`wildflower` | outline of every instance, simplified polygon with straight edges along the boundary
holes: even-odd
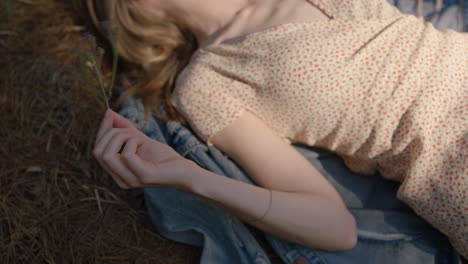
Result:
[[[112,79],[110,84],[109,93],[109,98],[112,94],[112,88],[114,84],[118,61],[118,50],[117,46],[118,36],[118,30],[116,26],[109,21],[108,20],[100,23],[101,29],[103,33],[108,39],[111,44],[111,46],[113,54]]]
[[[102,58],[104,53],[103,49],[97,46],[95,38],[92,34],[86,33],[80,38],[76,46],[73,51],[77,55],[73,65],[83,74],[85,79],[91,78],[97,80],[103,93],[102,97],[106,104],[107,108],[109,108],[109,104],[108,100],[102,79],[101,70],[101,66]],[[83,48],[80,46],[84,43],[88,43],[89,48]]]
[[[72,51],[77,55],[73,64],[83,75],[83,78],[88,82],[94,80],[98,82],[102,92],[101,98],[105,101],[107,108],[110,108],[109,103],[109,99],[112,95],[112,89],[115,81],[115,77],[117,69],[118,53],[116,44],[117,42],[117,32],[110,22],[102,22],[101,24],[104,32],[111,43],[113,56],[112,67],[112,80],[108,87],[107,92],[104,86],[101,72],[102,60],[104,54],[104,50],[96,44],[96,40],[94,36],[88,32],[84,33]],[[88,48],[82,48],[82,43],[87,44]]]

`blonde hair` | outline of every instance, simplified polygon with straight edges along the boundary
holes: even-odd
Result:
[[[154,109],[156,116],[163,119],[173,119],[183,124],[187,124],[185,120],[171,104],[171,95],[177,75],[188,63],[197,45],[195,38],[189,31],[179,26],[169,18],[151,15],[134,1],[124,0],[73,0],[74,7],[81,17],[97,30],[101,37],[107,38],[99,23],[109,21],[116,27],[118,36],[116,45],[120,57],[124,60],[119,62],[129,77],[134,77],[138,82],[129,86],[121,95],[118,100],[119,105],[126,99],[136,94],[140,95],[144,106],[147,120]],[[167,115],[160,114],[157,110],[162,105]],[[109,46],[111,40],[106,39]]]

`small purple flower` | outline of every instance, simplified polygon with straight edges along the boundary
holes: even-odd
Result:
[[[85,42],[94,41],[95,43],[94,36],[89,32],[84,32],[81,37],[80,37],[75,45],[72,49],[72,51],[75,51],[80,49],[81,45]]]
[[[93,35],[89,32],[84,32],[81,37],[78,41],[79,44],[80,42],[85,40],[92,36]]]

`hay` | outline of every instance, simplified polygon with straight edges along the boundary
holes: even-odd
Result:
[[[79,73],[65,68],[73,59],[70,49],[77,42],[85,28],[76,23],[67,5],[53,0],[9,0],[13,3],[11,10],[0,9],[0,215],[0,259],[2,263],[143,263],[168,264],[199,263],[200,249],[165,239],[156,233],[146,211],[141,190],[121,190],[91,155],[99,124],[106,106],[99,96],[100,90],[81,83]],[[273,263],[282,263],[258,230],[248,226],[263,247]],[[112,108],[116,110],[115,97],[111,102]],[[5,0],[0,0],[0,8],[4,7]]]
[[[78,74],[62,66],[71,61],[70,49],[79,38],[83,27],[75,25],[67,6],[52,0],[13,1],[14,15],[0,14],[0,189],[0,263],[199,263],[200,249],[165,239],[156,233],[145,210],[141,190],[121,190],[100,166],[91,154],[99,124],[106,107],[98,95],[99,91],[80,82]]]

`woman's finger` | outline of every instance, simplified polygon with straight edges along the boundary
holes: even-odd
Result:
[[[131,121],[117,113],[111,110],[110,109],[113,120],[113,127],[118,128],[128,128],[133,130],[134,131],[139,131]]]
[[[97,134],[95,144],[95,147],[100,140],[104,133],[105,133],[110,129],[112,129],[112,114],[110,109],[107,109],[105,113],[105,115],[101,122],[100,127]]]
[[[104,151],[109,142],[115,134],[119,133],[128,132],[128,130],[123,128],[113,128],[105,133],[100,139],[97,143],[93,151],[93,154],[98,157],[101,158]]]
[[[102,156],[105,149],[109,142],[116,133],[127,131],[126,129],[112,129],[111,131],[107,131],[107,133],[103,135],[95,147],[93,151],[93,154],[98,161],[101,166],[102,167],[108,172],[121,188],[126,189],[130,188],[129,187],[127,183],[121,180],[119,176],[106,164],[102,160]]]
[[[128,183],[123,182],[108,166],[103,162],[99,159],[97,159],[97,160],[101,167],[105,169],[105,170],[113,179],[118,185],[120,188],[125,189],[127,189],[131,187],[126,184]]]
[[[113,123],[113,127],[120,128],[126,128],[130,130],[135,136],[139,136],[146,137],[146,135],[136,127],[134,123],[131,122],[131,121],[119,114],[114,112],[112,112],[113,118],[114,118]]]
[[[131,187],[119,177],[105,162],[100,159],[102,158],[96,158],[102,168],[104,168],[106,172],[110,175],[120,188],[124,189],[128,189]]]
[[[118,176],[103,162],[99,161],[99,162],[103,168],[107,171],[110,176],[111,174],[112,179],[116,182],[119,187],[123,189],[128,189],[132,187],[130,186],[125,182]]]
[[[123,145],[128,139],[132,138],[132,135],[128,133],[116,133],[112,138],[109,143],[106,147],[103,153],[102,157],[103,161],[115,174],[117,176],[131,187],[139,187],[139,182],[136,176],[132,171],[127,168],[121,158],[121,154],[118,153],[120,149],[121,149]]]
[[[140,182],[144,185],[154,184],[150,181],[154,179],[152,179],[150,171],[148,168],[149,166],[154,167],[157,165],[152,163],[141,159],[136,152],[137,152],[138,146],[144,140],[137,138],[131,138],[127,143],[124,149],[121,154],[122,159],[125,163],[132,174],[137,176]]]

